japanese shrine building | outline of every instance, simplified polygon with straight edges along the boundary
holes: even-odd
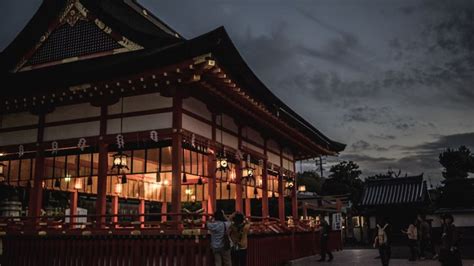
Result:
[[[38,11],[14,40],[0,55],[0,79],[3,83],[0,98],[0,177],[4,188],[23,192],[23,212],[38,217],[48,204],[43,195],[52,191],[65,192],[69,194],[71,215],[77,212],[78,197],[85,196],[94,199],[94,203],[86,208],[89,214],[100,215],[99,222],[106,223],[106,214],[119,214],[122,199],[138,201],[138,213],[148,212],[151,205],[161,206],[160,213],[181,213],[183,202],[200,202],[206,213],[213,213],[219,200],[235,200],[235,209],[251,216],[250,199],[261,199],[261,216],[269,217],[269,198],[278,198],[278,219],[285,221],[284,197],[292,197],[292,214],[297,219],[295,161],[326,155],[337,155],[346,145],[331,140],[302,118],[272,93],[255,75],[244,61],[223,27],[191,39],[186,39],[133,0],[44,0]]]

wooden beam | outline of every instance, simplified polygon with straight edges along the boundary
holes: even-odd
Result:
[[[101,107],[100,132],[99,145],[99,163],[98,176],[97,193],[96,208],[97,214],[102,216],[98,221],[98,227],[104,227],[106,220],[104,216],[106,214],[106,206],[107,184],[108,162],[108,145],[104,142],[103,138],[106,134],[107,130],[107,118],[108,108],[106,104]]]
[[[173,124],[172,147],[172,177],[171,184],[172,188],[171,211],[174,213],[181,213],[181,190],[182,168],[183,153],[182,150],[182,136],[181,132],[182,124],[182,99],[179,93],[173,96],[173,119],[172,124]],[[175,217],[177,222],[181,222],[181,216]]]
[[[41,215],[42,204],[43,194],[43,180],[45,171],[44,166],[44,149],[43,145],[44,134],[45,114],[39,114],[38,123],[37,144],[37,148],[35,164],[35,174],[33,182],[33,186],[30,190],[29,207],[29,211],[28,215],[38,217]]]
[[[264,161],[263,159],[262,179],[262,217],[266,218],[269,217],[269,211],[268,190],[268,185],[267,164],[267,159],[265,159]],[[267,156],[267,140],[265,137],[264,144],[264,154],[266,158]]]

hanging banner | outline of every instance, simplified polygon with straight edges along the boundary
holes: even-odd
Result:
[[[341,213],[333,213],[332,216],[332,230],[338,231],[336,230],[341,230],[342,226],[342,220]]]

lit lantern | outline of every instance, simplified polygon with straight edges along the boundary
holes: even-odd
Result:
[[[188,195],[192,195],[193,193],[192,189],[189,189],[189,188],[185,190],[185,194]]]
[[[71,175],[70,174],[66,174],[65,179],[64,177],[65,182],[70,182],[71,180]]]
[[[122,192],[122,185],[121,183],[117,183],[116,185],[115,183],[115,193],[117,194],[121,194]]]
[[[219,155],[217,158],[217,164],[216,171],[227,172],[225,171],[229,170],[229,165],[228,160],[225,155],[224,153],[223,155]]]
[[[291,177],[288,177],[283,174],[283,180],[287,181],[286,182],[286,189],[291,191],[295,189],[295,179]]]
[[[301,192],[305,192],[306,190],[306,186],[305,185],[302,185],[298,186],[298,191]]]
[[[119,172],[124,169],[129,169],[127,163],[128,155],[125,154],[120,151],[112,156],[113,158],[113,162],[112,169],[117,169]]]
[[[80,179],[76,179],[75,183],[74,188],[78,190],[82,189],[83,185],[82,187],[82,180]]]
[[[4,182],[5,180],[5,171],[6,165],[2,162],[0,162],[0,182]]]
[[[167,186],[169,185],[169,182],[166,178],[163,182],[164,185]]]

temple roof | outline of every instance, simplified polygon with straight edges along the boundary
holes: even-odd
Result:
[[[28,95],[39,95],[73,85],[116,78],[120,76],[138,74],[149,69],[155,69],[206,54],[210,53],[227,72],[231,74],[233,80],[248,91],[251,96],[264,104],[288,124],[314,140],[326,149],[336,153],[343,151],[346,145],[331,140],[306,121],[279,99],[262,83],[245,62],[232,42],[223,26],[212,31],[187,41],[177,33],[146,11],[146,16],[135,9],[145,10],[133,1],[127,0],[120,1],[104,0],[83,0],[79,1],[91,12],[95,14],[114,30],[116,29],[127,38],[144,48],[117,53],[43,67],[26,71],[11,72],[11,68],[15,65],[15,60],[19,60],[33,43],[30,39],[37,39],[41,34],[40,29],[47,28],[48,21],[54,20],[54,15],[64,10],[65,0],[50,0],[44,2],[39,10],[25,28],[11,44],[2,52],[2,59],[6,58],[0,76],[5,87],[16,88],[5,90],[0,100],[21,97]],[[28,38],[29,33],[34,38]]]
[[[360,205],[363,206],[383,206],[397,204],[413,204],[426,202],[425,201],[428,195],[426,183],[423,179],[423,174],[417,176],[398,178],[383,178],[365,181],[363,196]]]

